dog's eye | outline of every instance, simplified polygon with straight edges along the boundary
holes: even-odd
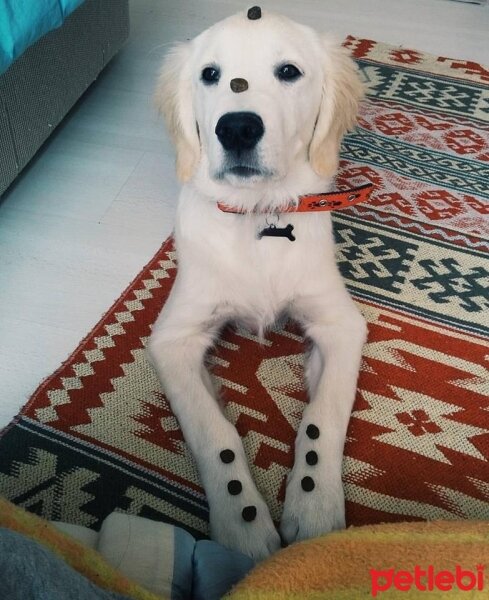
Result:
[[[290,64],[284,64],[276,68],[275,72],[275,76],[280,80],[286,82],[292,82],[300,78],[302,75],[301,71],[294,65]]]
[[[203,69],[201,74],[201,78],[204,83],[208,85],[215,84],[219,81],[220,77],[220,71],[218,67],[214,66],[210,66]]]

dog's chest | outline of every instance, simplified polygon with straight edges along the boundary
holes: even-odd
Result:
[[[270,322],[298,296],[313,293],[319,281],[327,277],[328,265],[334,267],[333,247],[329,217],[313,215],[246,215],[226,214],[219,211],[216,206],[199,202],[192,205],[186,201],[178,212],[176,230],[178,256],[187,273],[192,271],[199,282],[199,293],[210,296],[228,306],[230,311],[256,322],[259,327]],[[283,228],[293,232],[294,242],[288,236],[259,235],[263,230],[270,227]]]

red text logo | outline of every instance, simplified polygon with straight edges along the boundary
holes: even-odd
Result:
[[[374,598],[380,593],[393,588],[400,591],[409,591],[414,589],[421,591],[450,591],[455,588],[463,591],[484,590],[484,565],[477,565],[475,570],[464,569],[458,564],[453,571],[445,570],[435,571],[433,564],[423,569],[417,564],[412,571],[391,569],[380,570],[370,569],[371,581],[371,593]]]

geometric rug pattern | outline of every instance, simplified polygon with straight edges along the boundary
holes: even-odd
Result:
[[[345,43],[356,58],[368,90],[357,129],[344,140],[337,189],[372,183],[376,186],[370,202],[333,214],[338,263],[349,290],[368,322],[369,333],[363,356],[357,396],[348,431],[343,469],[349,526],[386,521],[446,519],[489,519],[489,382],[488,371],[489,257],[489,71],[474,62],[436,57],[350,36]],[[0,436],[0,494],[46,518],[64,520],[97,529],[109,512],[117,510],[178,524],[200,538],[208,534],[208,509],[195,464],[143,349],[154,322],[172,287],[178,258],[170,238],[58,371],[44,381],[20,414]],[[278,324],[262,343],[245,329],[226,329],[209,357],[214,378],[220,383],[225,413],[240,431],[256,482],[277,521],[280,517],[286,476],[293,463],[293,440],[307,399],[303,387],[305,339],[294,322]]]

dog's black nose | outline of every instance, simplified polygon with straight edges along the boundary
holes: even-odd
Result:
[[[264,127],[262,119],[256,114],[251,112],[234,112],[224,114],[219,120],[216,126],[215,132],[218,138],[225,150],[240,152],[246,150],[250,150],[254,148],[264,133]]]

